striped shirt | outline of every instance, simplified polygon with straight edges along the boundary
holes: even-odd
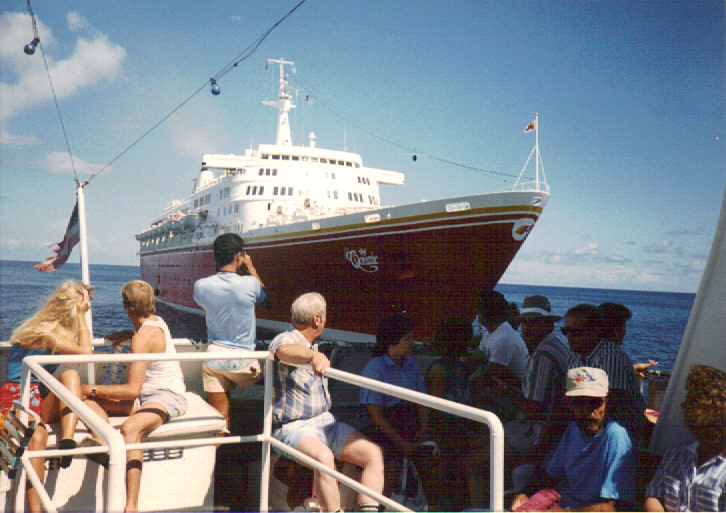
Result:
[[[665,454],[655,474],[646,488],[646,497],[655,497],[661,501],[666,511],[726,511],[726,457],[721,454],[715,456],[699,467],[696,467],[698,442],[683,442],[669,449]]]
[[[568,345],[551,332],[540,343],[528,361],[527,371],[523,383],[523,394],[526,399],[550,404],[564,394],[565,388],[565,378],[568,367],[569,349]]]
[[[608,414],[616,420],[629,431],[633,440],[640,440],[645,421],[645,403],[640,391],[638,381],[634,371],[632,362],[624,350],[614,343],[603,338],[590,353],[584,356],[573,351],[569,354],[568,369],[585,366],[603,369],[608,374],[609,389],[624,391],[623,403],[619,404],[613,397],[609,402]]]
[[[285,423],[295,420],[315,417],[329,410],[331,406],[331,401],[326,377],[317,375],[308,368],[290,366],[275,360],[274,371],[273,404],[273,419],[275,423]],[[269,347],[269,351],[274,354],[281,345],[288,344],[293,344],[305,346],[317,351],[317,344],[311,346],[307,339],[297,330],[293,330],[281,333],[274,338]]]

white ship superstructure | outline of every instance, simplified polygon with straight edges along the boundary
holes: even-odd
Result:
[[[300,221],[343,215],[381,208],[379,184],[403,185],[405,176],[399,172],[365,167],[359,154],[315,147],[315,133],[308,134],[308,146],[292,145],[288,113],[293,107],[283,66],[293,64],[287,61],[269,59],[280,66],[280,82],[277,102],[263,102],[278,109],[278,119],[276,144],[260,144],[257,149],[247,149],[244,154],[204,154],[199,175],[194,180],[192,194],[185,201],[174,201],[160,214],[153,219],[150,228],[137,235],[141,245],[141,251],[161,249],[206,241],[221,233],[234,232],[241,234],[260,228],[284,225]]]

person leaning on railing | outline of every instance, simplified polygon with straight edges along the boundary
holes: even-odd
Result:
[[[92,350],[91,334],[86,324],[85,315],[90,305],[93,289],[75,280],[69,280],[60,285],[41,308],[14,331],[11,337],[7,365],[7,380],[0,390],[0,403],[3,413],[12,406],[13,402],[20,400],[21,394],[20,384],[23,360],[26,356],[56,354],[90,354]],[[28,445],[28,450],[45,450],[48,438],[48,430],[44,424],[61,421],[61,438],[58,444],[58,449],[71,449],[77,446],[73,438],[79,417],[33,376],[30,385],[30,409],[40,416],[41,421],[36,428]],[[60,374],[59,381],[72,393],[81,398],[81,381],[77,371],[69,369]],[[36,490],[28,482],[27,495],[28,507],[31,512],[41,511],[42,505]],[[45,458],[32,458],[31,463],[41,482],[44,478]],[[72,463],[72,457],[65,456],[60,459],[60,468],[67,468]],[[46,370],[54,374],[59,365],[45,365]]]
[[[380,494],[383,488],[383,461],[381,449],[348,424],[338,421],[330,411],[331,403],[325,372],[330,368],[330,360],[313,345],[323,332],[326,321],[326,302],[321,294],[307,292],[293,302],[291,309],[293,329],[277,335],[270,344],[269,351],[276,361],[274,368],[273,407],[273,437],[307,455],[331,469],[335,469],[335,459],[362,467],[360,483]],[[337,480],[322,472],[314,469],[314,489],[324,511],[338,511],[340,507],[340,494]],[[378,511],[378,502],[359,493],[358,511]],[[311,368],[299,367],[310,363]]]

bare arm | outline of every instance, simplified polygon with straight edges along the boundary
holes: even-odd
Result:
[[[647,497],[645,501],[645,511],[652,512],[661,512],[665,511],[664,506],[658,498],[654,497]]]
[[[330,367],[330,363],[327,357],[322,353],[318,351],[314,351],[311,347],[307,347],[300,345],[287,343],[289,344],[284,344],[277,348],[274,356],[282,362],[296,365],[311,364],[313,369],[316,374],[323,375]]]
[[[419,446],[416,443],[410,442],[404,439],[396,429],[391,426],[391,425],[383,414],[383,409],[380,405],[374,404],[366,404],[366,409],[372,421],[385,436],[394,443],[395,446],[402,452],[407,455],[414,454]]]
[[[128,382],[124,384],[112,385],[82,385],[83,398],[92,397],[92,390],[96,389],[95,398],[113,401],[121,401],[134,400],[139,396],[145,377],[147,366],[147,361],[136,361],[131,363],[129,367]],[[164,333],[159,327],[147,326],[141,328],[133,337],[131,343],[131,353],[159,353],[165,342]]]

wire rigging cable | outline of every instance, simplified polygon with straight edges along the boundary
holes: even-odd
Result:
[[[37,25],[37,21],[31,5],[30,0],[27,0],[27,8],[31,19],[34,39],[24,47],[24,52],[31,56],[35,51],[36,47],[39,47],[49,83],[54,103],[63,135],[74,176],[75,181],[78,185],[79,180],[66,130],[50,73],[46,57],[42,45],[40,45],[40,40]]]
[[[115,157],[100,169],[94,173],[86,180],[85,184],[89,183],[96,177],[101,174],[142,140],[162,124],[204,89],[211,83],[213,87],[212,91],[214,95],[219,94],[219,87],[216,82],[239,65],[238,64],[250,57],[261,45],[271,32],[308,0],[302,0],[276,22],[252,43],[235,57],[233,60],[222,68],[212,77],[202,85],[160,120],[141,135]],[[216,86],[216,94],[214,87]]]
[[[414,161],[419,157],[425,157],[443,163],[477,172],[477,173],[500,177],[506,183],[510,182],[510,179],[518,179],[517,175],[492,170],[458,162],[431,154],[417,152],[416,149],[393,140],[385,136],[377,134],[337,111],[329,105],[321,101],[319,97],[308,87],[301,81],[297,73],[295,79],[301,88],[306,92],[308,97],[314,100],[319,104],[334,115],[347,122],[369,135],[398,148],[402,149],[411,154]]]

